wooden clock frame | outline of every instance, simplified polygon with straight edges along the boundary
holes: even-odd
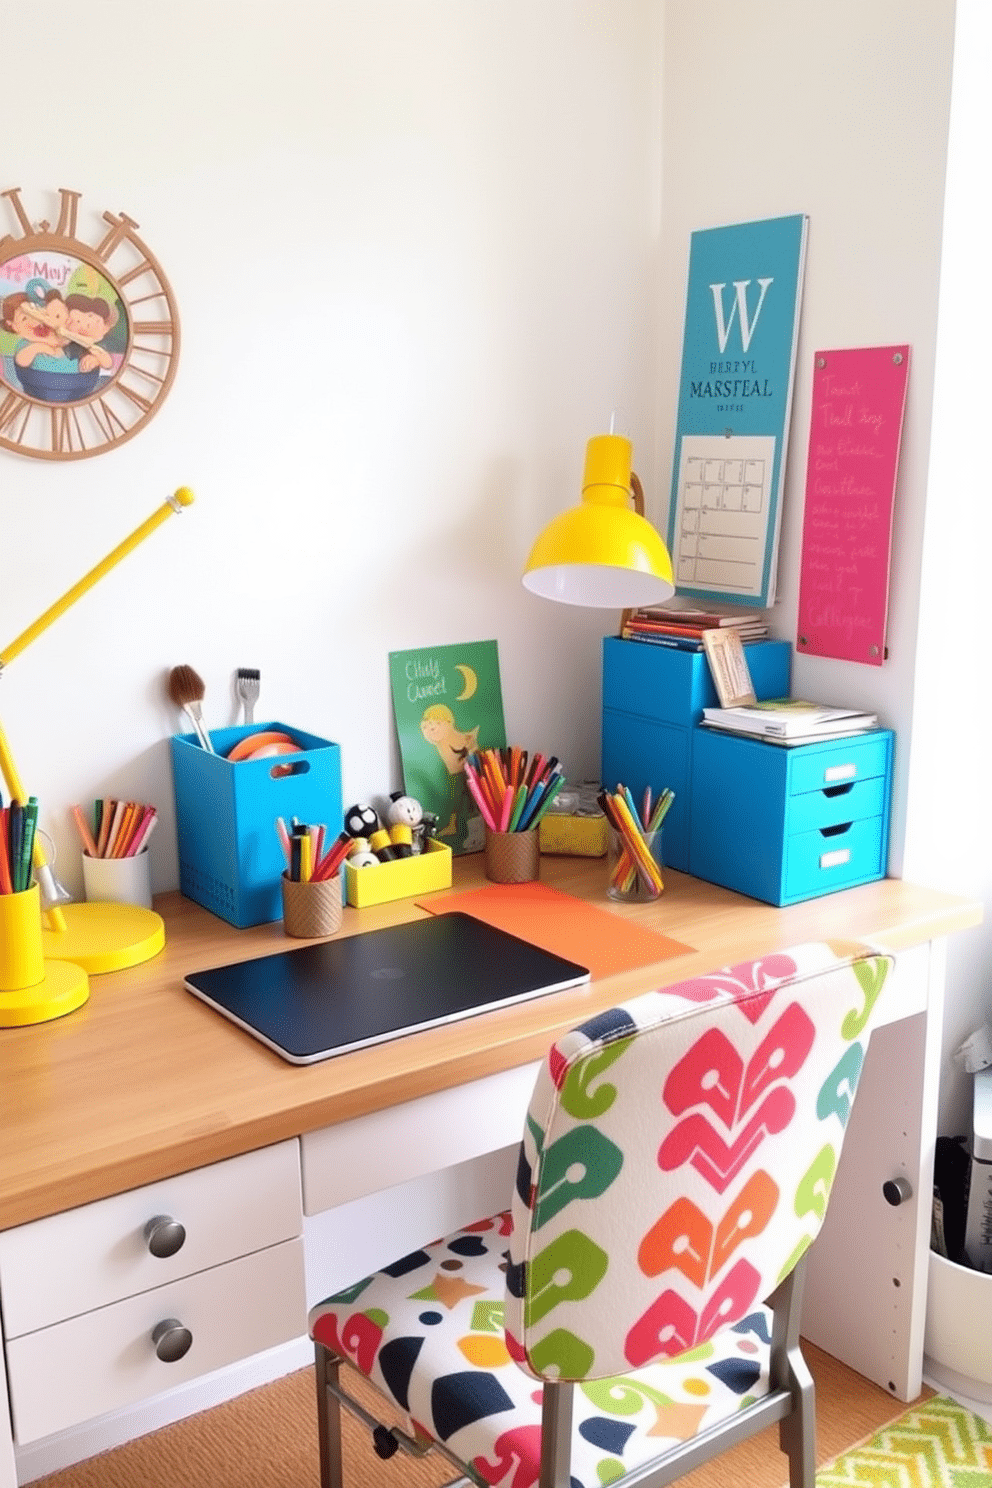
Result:
[[[180,342],[179,317],[170,285],[156,259],[137,235],[137,223],[123,213],[103,213],[106,230],[94,245],[76,236],[80,193],[60,188],[60,213],[54,229],[46,220],[33,225],[21,201],[19,187],[0,192],[9,204],[19,231],[0,238],[0,447],[29,457],[53,460],[76,460],[100,454],[133,438],[157,412],[175,379]]]

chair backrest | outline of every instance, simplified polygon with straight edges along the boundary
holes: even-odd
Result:
[[[504,1324],[509,1352],[535,1378],[594,1379],[621,1374],[694,1347],[753,1311],[789,1273],[821,1228],[879,996],[893,959],[860,945],[808,944],[634,998],[572,1030],[552,1047],[538,1077],[527,1117],[514,1196]]]

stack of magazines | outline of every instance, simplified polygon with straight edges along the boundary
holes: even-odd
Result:
[[[693,651],[703,650],[703,633],[708,630],[732,627],[743,643],[768,636],[768,625],[760,613],[740,615],[694,609],[678,609],[660,605],[636,609],[625,620],[621,629],[621,638]]]
[[[799,699],[779,698],[736,707],[704,708],[702,721],[704,725],[724,731],[758,738],[785,745],[792,745],[847,736],[862,733],[876,726],[878,715],[859,710],[818,704]]]

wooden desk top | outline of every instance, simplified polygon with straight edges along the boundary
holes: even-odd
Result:
[[[89,1002],[63,1019],[31,1027],[0,1030],[0,1228],[8,1227],[536,1059],[562,1031],[622,998],[719,966],[807,940],[862,937],[898,950],[975,925],[982,917],[981,904],[890,879],[780,910],[666,869],[663,897],[654,905],[616,907],[605,898],[605,860],[544,857],[541,881],[637,920],[693,947],[693,952],[632,972],[307,1067],[292,1066],[185,991],[181,978],[190,971],[291,947],[279,922],[240,932],[174,892],[155,901],[166,922],[166,948],[152,961],[125,971],[92,977]],[[424,916],[412,899],[364,910],[344,909],[343,935]],[[482,855],[456,859],[455,888],[484,884]]]

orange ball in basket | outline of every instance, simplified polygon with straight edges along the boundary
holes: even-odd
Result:
[[[235,762],[253,757],[265,746],[278,743],[293,744],[290,735],[282,731],[262,729],[253,734],[247,735],[235,743],[227,753],[227,757],[231,762]]]
[[[302,752],[301,746],[288,741],[277,741],[266,744],[262,744],[247,757],[253,760],[260,760]],[[282,767],[275,767],[271,772],[273,776],[284,775],[292,773],[292,767],[287,765]]]

